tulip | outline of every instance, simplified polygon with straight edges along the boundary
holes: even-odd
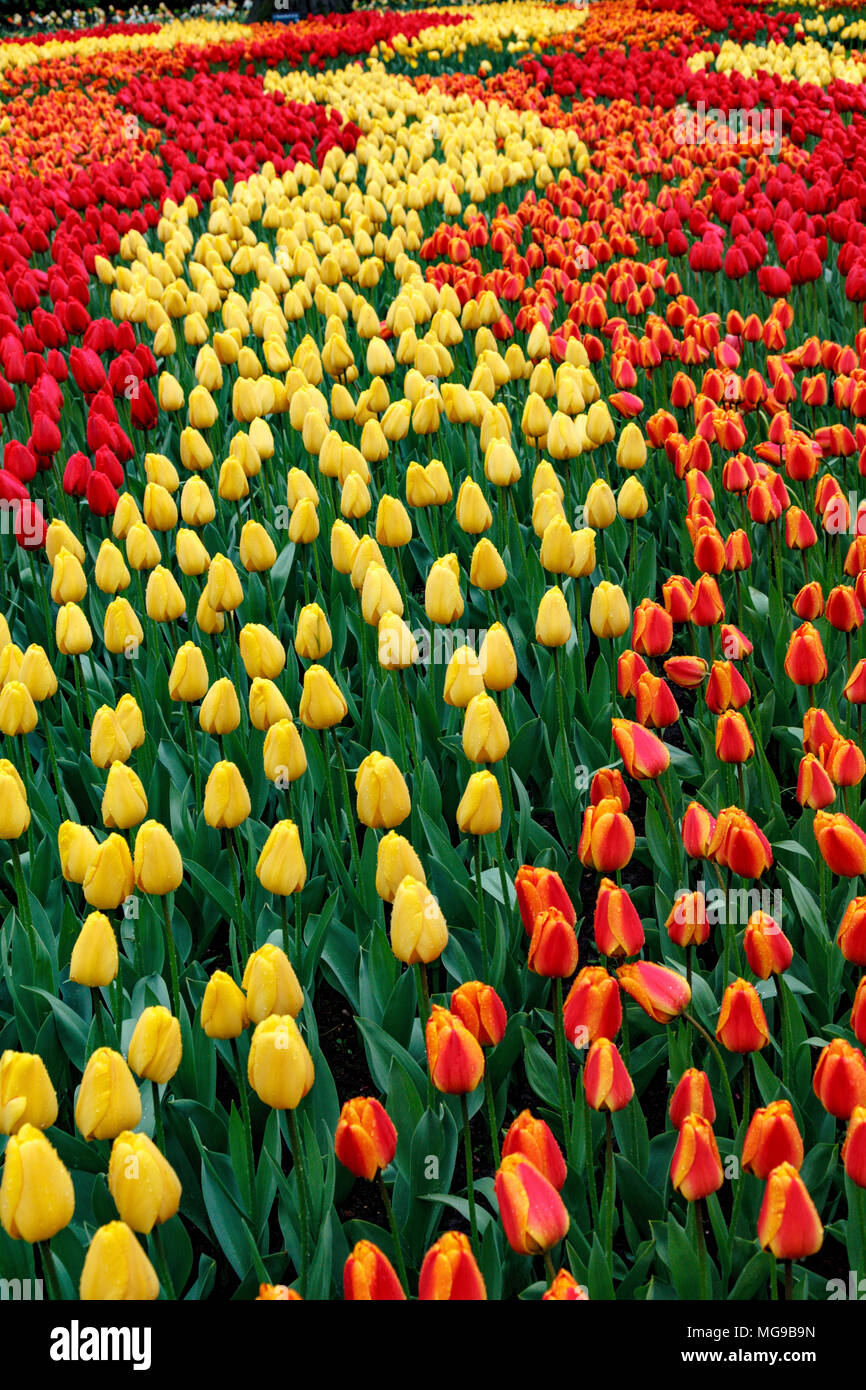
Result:
[[[629,628],[630,614],[628,602],[621,588],[603,579],[593,591],[590,612],[590,623],[593,633],[600,639],[613,639],[621,637]]]
[[[487,1297],[484,1280],[473,1253],[471,1243],[465,1234],[457,1232],[447,1232],[437,1240],[424,1257],[419,1276],[419,1291],[418,1296],[420,1301],[485,1301]]]
[[[532,1161],[519,1152],[513,1152],[502,1160],[495,1177],[495,1192],[506,1237],[512,1249],[521,1254],[533,1255],[549,1250],[566,1236],[569,1226],[569,1215],[556,1189]]]
[[[583,1072],[583,1086],[587,1102],[593,1109],[614,1112],[623,1108],[630,1102],[634,1094],[634,1087],[616,1046],[610,1039],[600,1035],[590,1046]]]
[[[750,968],[760,979],[768,979],[771,974],[778,975],[787,970],[793,958],[793,948],[781,928],[772,917],[760,910],[750,914],[745,931],[743,945]]]
[[[501,588],[507,580],[507,573],[502,559],[493,543],[488,538],[482,538],[474,548],[470,564],[470,583],[477,588],[489,592]]]
[[[239,770],[235,764],[229,761],[221,761],[216,763],[209,774],[205,790],[204,815],[207,824],[216,829],[233,829],[249,817],[251,809],[249,794]]]
[[[771,1171],[768,1178],[757,1226],[759,1244],[764,1249],[769,1248],[776,1258],[788,1261],[799,1260],[817,1253],[823,1242],[823,1226],[807,1190],[795,1167],[789,1162],[783,1162]]]
[[[87,1142],[93,1139],[113,1139],[125,1129],[132,1129],[140,1122],[142,1111],[140,1094],[133,1076],[122,1056],[108,1047],[101,1047],[92,1054],[87,1062],[80,1086],[75,1107],[75,1123]]]
[[[702,859],[708,857],[709,849],[716,827],[716,819],[705,809],[693,800],[687,807],[683,819],[681,831],[684,848],[688,857]]]
[[[266,777],[282,788],[300,778],[307,770],[307,759],[300,733],[290,716],[272,723],[266,733],[263,751],[263,764]]]
[[[572,927],[576,922],[576,912],[560,877],[554,870],[524,865],[518,869],[515,879],[515,887],[518,907],[523,925],[527,933],[531,936],[535,918],[545,909],[553,907],[559,910]]]
[[[616,979],[599,966],[583,968],[576,977],[563,1006],[563,1021],[566,1035],[577,1049],[583,1049],[600,1037],[614,1038],[621,1025],[622,1015],[619,987]]]
[[[675,1089],[670,1101],[669,1112],[671,1123],[679,1131],[688,1116],[702,1116],[712,1125],[716,1116],[716,1110],[707,1074],[695,1068],[688,1068],[683,1074]]]
[[[597,872],[608,873],[624,867],[630,860],[634,849],[635,839],[634,827],[622,809],[622,805],[617,797],[604,798],[597,806],[591,806],[585,810],[581,833],[577,851],[578,857],[585,866],[592,866]]]
[[[155,820],[148,820],[139,827],[136,836],[133,868],[136,886],[143,892],[160,896],[173,892],[180,886],[183,876],[183,866],[181,856],[176,844],[167,829]]]
[[[866,1108],[857,1105],[851,1113],[844,1143],[841,1152],[841,1157],[846,1175],[859,1187],[866,1187]]]
[[[458,806],[456,818],[458,826],[462,833],[469,833],[479,836],[496,832],[501,825],[502,808],[501,795],[498,783],[494,775],[487,770],[473,773],[468,782]]]
[[[856,877],[866,872],[866,833],[844,813],[829,813],[819,809],[813,819],[813,830],[822,858],[832,873],[847,877]]]
[[[251,519],[245,522],[240,535],[239,551],[242,565],[250,573],[265,573],[273,567],[277,558],[276,548],[269,534],[261,524]]]
[[[754,1111],[743,1142],[742,1169],[763,1180],[767,1179],[775,1168],[783,1163],[790,1164],[797,1172],[801,1168],[804,1156],[804,1145],[789,1100],[779,1100]]]
[[[542,1295],[542,1301],[589,1301],[589,1295],[585,1286],[578,1284],[573,1275],[562,1268],[555,1276],[549,1287]]]
[[[273,681],[255,676],[250,685],[248,704],[250,721],[254,728],[265,733],[274,725],[284,720],[291,722],[291,711],[285,699]]]
[[[480,1045],[457,1016],[434,1004],[425,1029],[425,1036],[429,1073],[434,1086],[443,1093],[464,1095],[476,1089],[484,1074],[484,1056]]]
[[[72,1178],[54,1148],[41,1130],[25,1121],[9,1139],[5,1148],[3,1172],[0,1184],[0,1223],[8,1236],[14,1240],[22,1239],[31,1244],[48,1240],[69,1224],[73,1216],[75,1200]]]
[[[319,661],[332,649],[332,635],[325,613],[316,602],[304,606],[298,615],[294,643],[296,654],[304,660]]]
[[[557,1191],[561,1191],[567,1176],[565,1160],[551,1130],[544,1121],[533,1116],[529,1110],[523,1110],[510,1126],[503,1143],[502,1154],[503,1158],[517,1152],[527,1158]]]
[[[866,897],[855,897],[847,904],[836,938],[836,943],[844,958],[854,964],[866,967]]]
[[[832,782],[825,769],[817,758],[812,753],[806,753],[799,764],[796,797],[799,804],[814,810],[822,810],[835,800],[835,790]]]
[[[355,1245],[344,1266],[344,1297],[346,1301],[405,1301],[406,1296],[395,1270],[384,1254],[371,1242],[362,1240]]]
[[[507,1019],[504,1005],[495,990],[490,986],[477,981],[469,981],[453,991],[450,1003],[451,1012],[460,1020],[476,1040],[483,1046],[494,1046],[501,1041],[505,1033]]]
[[[112,833],[102,844],[98,845],[86,870],[82,885],[85,899],[89,905],[105,912],[116,910],[133,891],[134,883],[133,860],[126,842],[118,833]]]
[[[670,939],[682,948],[704,945],[710,934],[710,924],[707,916],[705,896],[701,893],[685,891],[678,894],[665,924]]]
[[[613,739],[622,757],[626,772],[631,776],[640,779],[653,779],[658,777],[669,767],[670,755],[666,746],[657,736],[634,722],[616,717],[612,722]]]
[[[177,650],[169,678],[169,692],[171,700],[191,703],[203,699],[208,688],[208,675],[203,653],[200,648],[190,642],[186,642]]]
[[[249,1023],[245,997],[232,978],[225,972],[217,970],[211,976],[205,989],[201,1006],[201,1024],[206,1035],[214,1039],[236,1038],[245,1030]]]
[[[796,685],[812,687],[825,679],[828,673],[827,661],[819,633],[810,622],[806,622],[792,634],[789,642],[784,664],[785,673]]]
[[[464,753],[468,760],[474,763],[498,761],[506,755],[510,742],[505,723],[494,700],[485,693],[474,695],[466,707],[462,740]]]
[[[95,988],[107,987],[116,977],[118,970],[118,951],[116,938],[110,920],[102,912],[92,912],[86,918],[74,945],[70,962],[70,979],[86,987]]]
[[[260,624],[246,624],[241,630],[239,636],[239,644],[242,661],[249,678],[262,677],[273,680],[281,673],[285,665],[286,657],[285,651],[280,641],[270,629]]]
[[[576,969],[578,961],[578,945],[574,928],[557,908],[548,908],[539,913],[534,920],[528,955],[528,966],[531,971],[548,978],[560,979],[570,977]]]
[[[274,1109],[295,1109],[313,1085],[315,1072],[311,1057],[292,1015],[270,1015],[256,1026],[250,1045],[248,1064],[248,1078],[250,1085],[263,1103]]]
[[[246,996],[246,1008],[250,1020],[257,1024],[273,1014],[297,1016],[304,1004],[304,995],[286,952],[271,943],[267,943],[249,956],[246,963],[241,986]]]
[[[98,768],[106,768],[115,762],[125,763],[131,755],[132,749],[115,710],[104,704],[97,711],[91,727],[90,746],[90,758]]]
[[[58,1107],[56,1094],[42,1058],[37,1054],[7,1050],[0,1054],[0,1133],[13,1136],[26,1124],[41,1130],[51,1127],[57,1119]]]
[[[70,821],[63,821],[58,830],[58,849],[60,858],[62,875],[67,882],[82,883],[98,848],[98,843],[90,829]],[[0,761],[0,777],[4,763]]]
[[[165,1084],[172,1078],[179,1067],[182,1055],[181,1030],[179,1020],[162,1006],[151,1006],[144,1009],[137,1021],[130,1040],[127,1059],[129,1067],[137,1075],[157,1085]]]
[[[84,1301],[153,1301],[159,1297],[159,1280],[142,1247],[125,1221],[114,1221],[99,1228],[94,1234],[86,1255],[80,1281],[79,1296]]]
[[[572,628],[571,619],[564,596],[558,586],[546,591],[541,600],[537,612],[535,629],[536,641],[549,648],[558,648],[565,645],[571,636]]]
[[[813,1081],[813,1091],[828,1113],[839,1119],[849,1119],[854,1107],[866,1105],[866,1062],[862,1053],[844,1039],[836,1037],[823,1049],[816,1065]]]
[[[134,1231],[146,1234],[172,1218],[178,1210],[181,1194],[181,1184],[171,1165],[149,1137],[125,1131],[116,1137],[112,1146],[108,1170],[108,1186],[121,1218]]]
[[[475,696],[484,693],[483,675],[479,659],[472,647],[465,644],[454,651],[447,667],[443,687],[443,698],[445,703],[457,708],[466,708]]]
[[[674,1189],[680,1192],[688,1202],[697,1201],[710,1195],[722,1186],[724,1176],[717,1144],[710,1121],[699,1114],[690,1114],[684,1120],[680,1128],[677,1144],[671,1162],[671,1179]]]
[[[359,1097],[345,1103],[341,1110],[335,1136],[335,1153],[340,1162],[356,1176],[373,1182],[379,1172],[390,1165],[396,1152],[397,1134],[394,1126],[381,1103],[374,1098]]]
[[[649,961],[640,960],[634,963],[621,965],[617,970],[617,978],[621,988],[627,992],[655,1022],[666,1024],[682,1014],[688,1007],[691,999],[691,989],[687,981],[675,971]]]
[[[713,859],[722,867],[728,867],[732,872],[748,878],[758,878],[773,862],[772,851],[766,837],[745,812],[735,806],[720,810],[706,850],[706,857]]]
[[[19,672],[19,679],[27,689],[33,701],[40,702],[50,698],[56,693],[58,684],[56,675],[43,648],[32,643],[24,652]]]
[[[101,808],[104,826],[109,829],[128,830],[141,822],[147,814],[147,801],[143,786],[136,773],[122,762],[114,761],[111,766],[104,791]]]
[[[285,1285],[272,1285],[261,1283],[255,1301],[303,1301],[299,1293]]]
[[[320,665],[309,666],[304,675],[303,687],[299,711],[300,720],[306,727],[321,730],[333,727],[344,719],[348,711],[348,706],[344,697],[328,671]]]
[[[742,979],[737,979],[725,989],[716,1030],[716,1037],[729,1051],[745,1054],[762,1049],[770,1039],[766,1020],[760,1000],[753,986]]]
[[[306,882],[307,872],[297,827],[293,821],[286,819],[277,822],[271,830],[256,864],[256,874],[266,891],[283,896],[289,895],[301,890]]]
[[[596,900],[593,925],[595,942],[600,954],[620,958],[638,954],[643,947],[645,938],[641,920],[626,891],[618,886],[609,878],[603,878],[600,883]]]
[[[717,720],[715,736],[715,752],[720,761],[726,764],[742,764],[754,756],[754,744],[748,727],[742,714],[733,710],[727,710]]]
[[[214,612],[221,614],[228,611],[232,611],[239,607],[243,600],[243,588],[233,564],[223,554],[216,554],[210,564],[206,589],[207,603]]]
[[[356,806],[358,818],[363,824],[374,829],[384,828],[390,829],[400,824],[410,815],[411,807],[408,789],[402,775],[393,760],[374,751],[360,763],[355,780],[355,787],[357,795]]]

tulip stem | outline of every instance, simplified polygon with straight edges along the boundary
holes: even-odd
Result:
[[[61,806],[65,803],[68,816],[74,820],[76,815],[76,810],[66,790],[61,781],[57,759],[55,740],[46,709],[44,725],[44,729],[54,780],[56,793]]]
[[[92,1018],[96,1026],[96,1033],[99,1047],[104,1047],[106,1044],[105,1029],[102,1014],[100,991],[98,987],[91,987]]]
[[[785,1009],[784,989],[781,975],[774,972],[772,977],[775,984],[778,1004],[779,1020],[782,1042],[782,1074],[783,1086],[790,1091],[790,1063],[788,1030]]]
[[[113,1011],[117,1050],[121,1051],[121,1044],[123,1017],[123,1002],[124,998],[120,956],[118,962],[118,967],[114,983],[115,987]]]
[[[722,1055],[716,1042],[708,1032],[689,1011],[684,1011],[682,1016],[688,1022],[705,1038],[717,1060],[726,1096],[732,1130],[732,1134],[736,1135],[739,1126],[733,1100],[730,1084]]]
[[[201,808],[201,777],[198,747],[189,703],[184,700],[183,705],[187,739],[188,745],[192,753],[193,761],[195,798],[195,812],[199,812]]]
[[[606,1127],[605,1148],[605,1171],[603,1197],[604,1213],[604,1239],[609,1269],[612,1264],[613,1222],[615,1199],[615,1182],[613,1156],[613,1137],[612,1116],[610,1110],[605,1110]]]
[[[506,929],[506,941],[507,939],[507,926],[510,909],[510,896],[508,890],[508,878],[506,872],[506,864],[500,830],[498,827],[495,832],[495,840],[500,881],[503,897],[503,919]]]
[[[353,868],[356,884],[360,887],[363,882],[354,818],[352,814],[348,783],[345,764],[336,731],[332,730],[333,740],[339,769],[348,830],[348,834]]]
[[[568,1065],[563,1010],[563,990],[561,976],[554,979],[554,1031],[556,1064],[558,1076],[564,1140],[567,1147],[571,1127],[572,1116],[569,1102],[570,1088],[568,1076]]]
[[[307,1269],[308,1263],[308,1224],[307,1193],[303,1154],[299,1138],[296,1118],[294,1109],[289,1109],[288,1116],[292,1154],[296,1171],[299,1206],[299,1216],[301,1231],[301,1266],[299,1272],[300,1291],[303,1299],[306,1295]]]
[[[16,840],[10,840],[10,847],[12,852],[17,891],[18,903],[22,920],[24,924],[31,952],[33,955],[33,938],[34,932],[28,896],[22,869],[20,855]]]
[[[251,1119],[245,1072],[243,1067],[238,1039],[233,1037],[232,1043],[237,1069],[237,1081],[244,1132],[246,1168],[247,1212],[252,1219],[254,1234],[256,1229],[256,1204],[255,1169],[253,1151]]]
[[[561,676],[559,660],[559,647],[552,647],[555,678],[557,713],[559,730],[565,755],[569,756],[569,747],[566,732]]]
[[[409,1284],[401,1244],[399,1231],[390,1198],[380,1169],[378,1173],[379,1188],[383,1204],[389,1223],[392,1235],[399,1278],[405,1294],[409,1298]]]
[[[165,1156],[166,1150],[165,1134],[158,1082],[151,1081],[151,1090],[154,1115],[155,1130],[157,1146]]]
[[[462,1092],[460,1097],[463,1122],[465,1161],[469,1212],[473,1252],[478,1253],[478,1241],[477,1220],[474,1191],[472,1146],[466,1093]]]
[[[476,836],[475,845],[475,871],[478,927],[480,939],[482,960],[482,971],[485,983],[489,983],[490,969],[485,911],[484,907],[481,864],[482,860],[482,841],[480,836]]]
[[[794,1297],[793,1278],[793,1261],[789,1259],[784,1261],[785,1273],[785,1297],[786,1301],[793,1301]]]
[[[573,582],[573,588],[575,599],[575,607],[574,624],[576,631],[578,647],[578,680],[580,688],[585,697],[587,693],[587,678],[583,631],[583,624],[582,601],[580,585],[580,580],[576,578]]]
[[[61,1293],[52,1251],[48,1240],[39,1241],[39,1248],[41,1256],[43,1270],[50,1300],[55,1301],[61,1301]]]
[[[586,1095],[582,1078],[576,1083],[580,1091],[584,1122],[584,1143],[585,1149],[586,1183],[589,1194],[593,1230],[599,1227],[599,1204],[594,1169],[594,1162],[592,1124],[592,1113]]]
[[[545,1250],[543,1256],[544,1264],[548,1282],[548,1287],[552,1286],[556,1277],[556,1271],[549,1250]]]
[[[236,841],[234,849],[227,832],[226,839],[226,845],[229,861],[237,913],[237,927],[240,938],[240,943],[243,961],[246,962],[249,954],[249,948],[238,875],[238,867],[235,857]]]
[[[166,1256],[160,1226],[155,1224],[151,1233],[157,1264],[166,1296],[169,1301],[176,1301],[177,1296],[175,1291]]]
[[[694,1209],[700,1284],[700,1296],[702,1300],[707,1301],[711,1298],[708,1258],[704,1230],[704,1200],[700,1198],[694,1202]]]
[[[485,1066],[484,1077],[485,1094],[495,1170],[499,1168],[501,1159],[494,1098],[492,1084],[489,1073],[489,1068]]]
[[[168,900],[168,895],[164,894],[161,899],[162,903],[165,946],[169,964],[170,976],[172,1011],[175,1017],[179,1019],[180,1015],[179,1005],[180,1001],[177,954],[173,935],[170,910]]]

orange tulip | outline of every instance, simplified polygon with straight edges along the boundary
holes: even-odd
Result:
[[[566,1236],[569,1226],[569,1215],[556,1189],[524,1154],[515,1152],[503,1158],[495,1177],[495,1192],[506,1237],[513,1250],[521,1254],[533,1255],[550,1249]]]

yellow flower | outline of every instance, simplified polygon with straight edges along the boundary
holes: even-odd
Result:
[[[75,1124],[87,1142],[93,1139],[113,1139],[125,1129],[133,1129],[141,1120],[142,1108],[138,1086],[123,1057],[117,1052],[107,1047],[101,1047],[92,1054],[87,1063],[82,1079],[75,1108]]]
[[[546,591],[539,604],[536,620],[536,640],[547,647],[560,647],[566,644],[571,634],[572,628],[571,619],[564,596],[558,586]]]
[[[144,1009],[137,1021],[130,1040],[128,1052],[128,1063],[134,1074],[158,1084],[165,1084],[172,1078],[179,1067],[182,1055],[181,1033],[179,1020],[171,1015],[165,1007],[156,1005]]]
[[[82,885],[85,899],[89,905],[107,912],[115,910],[132,893],[134,882],[132,858],[126,841],[118,833],[112,833],[102,844],[98,845],[87,868]]]
[[[248,1082],[263,1103],[275,1109],[294,1109],[311,1089],[315,1077],[313,1061],[291,1014],[275,1015],[266,1018],[256,1026],[251,1042],[248,1060]]]
[[[274,724],[283,719],[291,719],[291,710],[285,699],[273,681],[256,676],[251,682],[248,702],[249,716],[253,727],[260,731],[265,732]]]
[[[390,925],[390,938],[392,950],[397,959],[407,964],[430,963],[440,957],[448,942],[448,928],[438,903],[423,881],[407,875],[398,885],[394,894]]]
[[[463,750],[468,760],[474,763],[486,763],[495,762],[506,756],[510,743],[508,732],[501,714],[494,700],[485,693],[479,693],[471,699],[465,709],[462,739]]]
[[[142,824],[136,834],[133,865],[136,886],[145,893],[163,896],[176,890],[181,885],[183,874],[183,864],[179,849],[169,831],[156,820],[151,819]]]
[[[328,671],[320,665],[309,666],[304,674],[302,694],[299,709],[299,718],[306,727],[317,729],[331,728],[342,721],[348,712],[348,705],[342,693]]]
[[[141,822],[147,814],[148,803],[143,785],[134,770],[118,760],[111,764],[103,796],[101,808],[103,823],[108,829],[127,830]]]
[[[400,771],[392,759],[374,751],[362,761],[357,771],[355,780],[357,816],[363,824],[375,829],[384,828],[389,829],[402,823],[412,811],[408,789]]]
[[[630,621],[630,613],[628,601],[620,586],[602,580],[593,591],[590,612],[590,623],[593,633],[599,638],[618,638],[627,631]]]
[[[251,623],[244,626],[239,633],[239,642],[241,657],[248,676],[275,679],[283,670],[286,660],[285,650],[276,635],[264,625]]]
[[[498,783],[493,774],[485,770],[472,774],[458,806],[456,818],[459,829],[464,833],[479,835],[492,833],[500,828],[502,809],[501,796]]]
[[[159,1294],[159,1281],[151,1263],[129,1226],[124,1221],[115,1221],[101,1227],[95,1232],[86,1255],[78,1291],[82,1301],[155,1301]]]
[[[6,1050],[0,1056],[0,1134],[15,1134],[25,1123],[43,1130],[55,1124],[58,1113],[57,1097],[43,1060],[38,1054]]]
[[[147,1234],[157,1225],[165,1223],[177,1213],[181,1196],[181,1184],[172,1166],[148,1136],[126,1130],[117,1135],[113,1142],[108,1169],[108,1187],[121,1217],[132,1230]]]
[[[233,979],[225,972],[217,970],[210,977],[203,996],[201,1008],[201,1024],[206,1034],[213,1039],[227,1039],[239,1036],[248,1025],[249,1021],[244,995]]]
[[[229,761],[220,761],[214,766],[209,775],[205,789],[204,814],[207,824],[214,828],[235,828],[250,816],[251,806],[249,793],[237,766]]]
[[[282,949],[268,942],[248,958],[241,985],[246,995],[247,1011],[252,1022],[258,1024],[271,1015],[290,1015],[295,1018],[303,1006],[304,996],[296,975],[288,958]]]
[[[277,822],[271,830],[257,862],[256,875],[266,891],[283,896],[287,896],[302,889],[306,881],[307,872],[296,824],[289,819]]]
[[[24,1122],[8,1141],[5,1149],[2,1182],[0,1186],[0,1222],[9,1237],[32,1243],[48,1240],[68,1225],[73,1216],[75,1201],[72,1179],[56,1151],[41,1130]]]

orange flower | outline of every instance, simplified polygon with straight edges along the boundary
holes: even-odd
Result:
[[[437,1089],[447,1094],[463,1094],[474,1091],[484,1076],[484,1055],[480,1045],[458,1017],[440,1006],[434,1005],[426,1027],[426,1048],[431,1078]]]
[[[548,908],[536,917],[528,954],[528,967],[531,971],[547,978],[568,978],[575,972],[578,962],[578,944],[575,929],[557,908]]]
[[[607,1038],[599,1037],[590,1047],[583,1073],[583,1085],[587,1101],[591,1107],[597,1110],[605,1109],[612,1112],[624,1108],[634,1096],[634,1086],[615,1044]]]
[[[679,1129],[688,1115],[701,1115],[712,1124],[717,1116],[708,1077],[703,1071],[695,1068],[688,1068],[683,1074],[672,1095],[669,1107],[669,1115],[674,1128]]]
[[[742,764],[754,756],[755,749],[751,735],[743,715],[737,711],[727,710],[718,717],[715,735],[715,752],[720,761],[726,764]]]
[[[724,1179],[722,1166],[717,1144],[710,1121],[699,1114],[690,1114],[684,1120],[680,1128],[678,1140],[672,1159],[670,1172],[673,1186],[690,1202],[706,1197],[720,1188]]]
[[[451,1011],[464,1025],[481,1046],[493,1046],[501,1041],[506,1029],[507,1017],[504,1005],[495,990],[490,986],[478,981],[469,981],[454,990],[451,997]]]
[[[761,1050],[769,1040],[768,1027],[762,1006],[754,986],[742,979],[737,979],[726,988],[723,998],[715,1036],[730,1052],[745,1053]]]
[[[380,1102],[374,1098],[359,1097],[346,1102],[342,1107],[335,1135],[335,1153],[340,1162],[357,1177],[372,1181],[380,1170],[388,1166],[393,1160],[396,1149],[397,1137],[395,1127]]]
[[[743,944],[749,966],[758,977],[765,980],[772,974],[777,975],[788,969],[793,958],[793,949],[783,930],[770,915],[759,910],[750,915],[745,931]]]
[[[467,1235],[457,1232],[449,1232],[441,1236],[428,1251],[424,1258],[419,1275],[419,1301],[485,1301],[487,1297],[484,1280],[474,1256]]]
[[[866,1060],[860,1051],[842,1038],[835,1038],[822,1051],[816,1065],[813,1081],[813,1091],[828,1113],[839,1119],[849,1119],[852,1112],[856,1107],[866,1105]]]
[[[866,1187],[866,1107],[856,1106],[851,1114],[845,1140],[840,1154],[846,1174],[858,1187]]]
[[[789,642],[784,664],[785,673],[798,686],[814,686],[827,677],[828,671],[827,661],[819,633],[811,623],[805,622],[793,632]]]
[[[680,1016],[689,1005],[691,998],[691,989],[685,978],[676,971],[649,961],[641,960],[618,967],[617,974],[619,984],[655,1022],[665,1024]]]
[[[847,906],[837,933],[836,944],[847,961],[862,966],[866,966],[866,896],[861,896],[852,899]]]
[[[670,753],[666,746],[655,734],[632,721],[615,717],[612,721],[613,738],[622,758],[627,774],[638,779],[653,779],[661,775],[670,764]]]
[[[866,833],[844,813],[831,813],[818,810],[814,816],[813,829],[821,855],[831,872],[846,877],[856,877],[866,872]]]
[[[578,1048],[584,1048],[601,1036],[613,1039],[621,1026],[622,1012],[619,987],[616,979],[599,965],[581,969],[574,981],[563,1006],[563,1014],[566,1036]]]
[[[542,1296],[542,1301],[589,1301],[589,1296],[586,1287],[577,1283],[573,1276],[566,1269],[561,1269],[556,1275],[549,1287]]]
[[[835,789],[826,769],[814,754],[806,752],[799,765],[796,798],[800,805],[815,810],[822,810],[835,800]]]
[[[355,1246],[344,1265],[344,1297],[346,1301],[405,1301],[406,1297],[394,1268],[380,1249],[371,1242],[362,1239]]]
[[[618,797],[609,797],[585,810],[577,854],[583,864],[603,873],[612,872],[625,866],[631,858],[635,842],[635,833],[631,820],[625,815]]]
[[[301,1296],[297,1291],[285,1285],[270,1285],[262,1282],[259,1287],[259,1292],[255,1301],[302,1301]]]
[[[671,940],[682,948],[691,945],[700,946],[706,942],[710,933],[710,926],[707,915],[704,893],[684,891],[678,894],[666,921],[666,929]]]
[[[595,906],[593,926],[596,946],[601,955],[621,958],[637,955],[644,945],[645,937],[641,920],[627,892],[606,876],[600,883]]]
[[[533,1116],[529,1110],[523,1110],[510,1126],[502,1146],[502,1156],[506,1157],[512,1153],[519,1153],[528,1158],[558,1191],[562,1189],[567,1177],[565,1160],[549,1126],[542,1120]]]
[[[796,1123],[790,1101],[782,1099],[755,1111],[749,1124],[743,1144],[742,1163],[743,1169],[761,1179],[766,1179],[774,1168],[783,1163],[788,1163],[798,1171],[802,1166],[804,1155],[803,1141]]]
[[[824,1231],[818,1213],[796,1168],[789,1162],[784,1162],[772,1170],[768,1178],[757,1226],[758,1238],[762,1248],[769,1248],[776,1258],[787,1260],[799,1260],[814,1254],[822,1247]]]
[[[515,879],[517,902],[524,928],[531,936],[535,919],[544,908],[557,907],[573,926],[576,922],[576,912],[559,875],[554,871],[547,868],[523,865],[518,869]]]
[[[569,1215],[556,1189],[531,1161],[522,1154],[516,1152],[504,1157],[495,1177],[495,1192],[506,1237],[512,1249],[521,1254],[533,1255],[548,1250],[564,1238],[569,1228]]]
[[[748,878],[758,878],[773,862],[772,850],[766,837],[749,816],[737,807],[727,807],[719,813],[707,850],[707,857],[715,860],[722,867],[729,867],[732,872]]]

